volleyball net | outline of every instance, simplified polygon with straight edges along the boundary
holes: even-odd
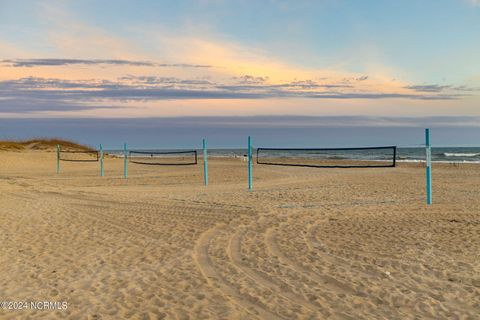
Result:
[[[396,167],[396,160],[397,146],[384,146],[382,147],[341,148],[258,148],[256,153],[257,159],[256,163],[262,165],[294,166],[303,167],[328,168],[361,168]]]
[[[146,165],[162,165],[169,166],[184,165],[196,165],[198,162],[197,150],[168,151],[144,151],[132,150],[128,152],[128,160],[130,163]]]
[[[100,158],[99,152],[95,150],[59,150],[58,153],[58,158],[60,161],[81,162],[98,162]]]

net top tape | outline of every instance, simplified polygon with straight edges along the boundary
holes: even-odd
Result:
[[[257,148],[257,150],[268,150],[295,151],[323,151],[321,150],[328,151],[338,151],[359,150],[374,150],[389,149],[393,149],[398,148],[395,146],[383,146],[379,147],[363,147],[341,148],[262,148]]]
[[[132,150],[128,152],[131,154],[143,154],[152,155],[156,154],[160,155],[175,154],[181,154],[194,153],[198,152],[196,150],[180,151],[138,151]]]
[[[100,151],[92,150],[87,150],[89,151],[85,150],[61,150],[58,152],[63,153],[85,153],[98,154],[99,152]]]

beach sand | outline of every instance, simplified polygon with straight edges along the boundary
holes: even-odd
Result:
[[[425,206],[424,168],[420,165],[402,164],[396,168],[346,169],[321,169],[254,165],[254,190],[248,193],[246,163],[238,159],[210,159],[210,186],[203,186],[203,165],[172,167],[129,165],[129,179],[123,179],[123,159],[105,159],[105,177],[99,177],[99,163],[62,163],[62,173],[56,176],[55,152],[0,152],[0,275],[0,300],[5,301],[41,301],[68,302],[67,310],[0,310],[1,319],[45,319],[60,318],[83,319],[289,319],[478,319],[480,309],[480,165],[433,165],[433,206]]]

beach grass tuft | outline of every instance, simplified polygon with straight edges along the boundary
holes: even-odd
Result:
[[[81,150],[90,151],[95,149],[79,143],[71,141],[60,139],[54,138],[50,139],[46,139],[36,138],[37,139],[21,140],[0,140],[0,151],[13,151],[36,150],[54,150],[58,144],[62,149],[73,150]]]

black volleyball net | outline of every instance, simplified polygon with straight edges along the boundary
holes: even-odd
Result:
[[[383,147],[342,148],[257,148],[257,164],[264,165],[291,166],[325,168],[355,168],[396,167],[396,146],[387,146]]]
[[[129,162],[137,164],[148,165],[173,165],[171,166],[180,165],[196,165],[198,161],[197,160],[197,150],[166,151],[143,151],[133,150],[129,152]]]
[[[82,162],[95,162],[99,161],[100,156],[98,151],[94,150],[61,150],[57,153],[60,161]]]

